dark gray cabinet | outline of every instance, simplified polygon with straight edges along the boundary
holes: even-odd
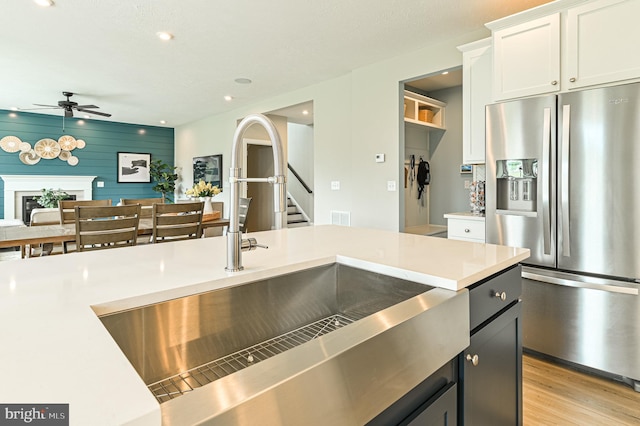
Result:
[[[437,395],[433,400],[428,401],[404,422],[400,426],[457,426],[457,384],[451,383]]]
[[[458,393],[456,384],[458,369],[458,356],[446,364],[367,424],[369,426],[409,425],[414,426],[457,426],[457,411]]]
[[[522,425],[522,367],[521,280],[521,270],[520,265],[470,287],[470,314],[472,327],[470,345],[459,357],[459,409],[458,416],[459,424],[467,426],[478,425],[507,426]]]

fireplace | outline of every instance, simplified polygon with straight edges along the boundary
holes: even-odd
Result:
[[[31,212],[37,208],[42,208],[38,203],[35,195],[30,195],[28,196],[22,196],[22,215],[23,221],[26,225],[30,225]],[[77,195],[70,195],[64,199],[68,200],[75,200]]]
[[[29,221],[25,218],[22,206],[22,197],[29,196],[36,196],[40,195],[43,188],[61,189],[69,194],[74,196],[79,200],[93,200],[92,183],[96,176],[69,176],[47,175],[0,175],[0,177],[4,182],[4,219],[20,219],[24,221]]]

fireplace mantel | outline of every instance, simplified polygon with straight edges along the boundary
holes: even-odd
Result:
[[[17,211],[21,209],[21,202],[17,199],[23,195],[39,195],[43,188],[61,189],[67,192],[73,192],[78,193],[77,199],[91,200],[93,198],[92,189],[92,182],[97,176],[46,175],[0,175],[0,177],[4,182],[4,219],[15,219],[22,214]]]

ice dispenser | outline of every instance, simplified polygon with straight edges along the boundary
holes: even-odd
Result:
[[[508,159],[496,161],[496,189],[497,201],[496,210],[506,212],[530,212],[535,213],[537,209],[537,159]]]

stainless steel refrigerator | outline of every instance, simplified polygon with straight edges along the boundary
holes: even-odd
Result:
[[[487,105],[486,212],[487,242],[529,248],[532,252],[523,269],[523,340],[525,348],[625,381],[640,392],[640,170],[634,170],[640,163],[640,83],[636,83]]]

